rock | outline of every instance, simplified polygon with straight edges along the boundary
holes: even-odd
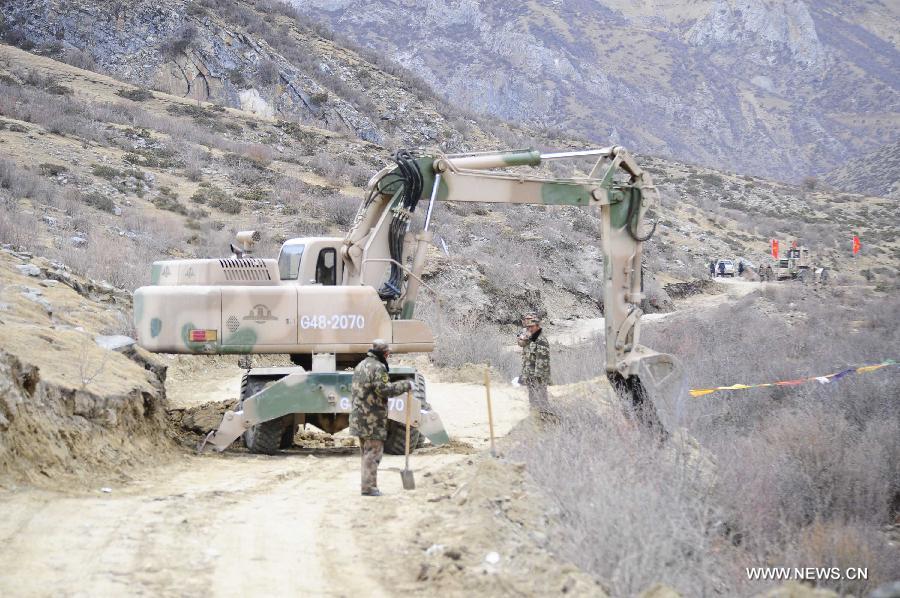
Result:
[[[457,561],[461,559],[462,555],[460,551],[456,549],[449,549],[444,552],[444,555],[452,560],[457,560]]]
[[[51,303],[46,299],[42,297],[42,291],[35,288],[28,288],[21,293],[27,299],[41,305],[51,315],[53,310]]]
[[[129,347],[137,342],[130,337],[123,335],[99,335],[95,337],[95,342],[102,348],[115,351]]]
[[[274,109],[260,95],[256,89],[249,89],[240,92],[239,97],[242,110],[265,117],[270,118],[274,117]]]
[[[39,285],[44,287],[47,288],[54,288],[58,286],[60,284],[59,281],[51,279],[40,280]]]
[[[83,247],[87,245],[87,239],[83,237],[78,236],[74,236],[70,238],[71,244],[76,247]]]
[[[41,270],[36,266],[32,264],[26,264],[22,265],[17,265],[16,268],[21,274],[28,276],[37,277],[41,275]]]
[[[484,560],[486,563],[491,565],[495,565],[499,563],[501,559],[499,553],[493,551],[486,554]]]

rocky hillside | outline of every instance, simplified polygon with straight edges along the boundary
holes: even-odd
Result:
[[[39,485],[64,485],[67,480],[89,480],[96,473],[127,475],[130,467],[162,459],[173,446],[166,434],[165,366],[121,333],[129,329],[130,295],[107,285],[79,277],[63,264],[4,249],[0,251],[0,440],[0,487],[24,481]]]
[[[162,9],[146,1],[74,3],[35,1],[3,4],[4,38],[21,48],[0,44],[0,134],[4,155],[0,167],[0,240],[12,247],[63,261],[77,272],[129,289],[148,282],[151,261],[165,257],[222,256],[235,230],[258,228],[266,235],[260,255],[273,256],[283,238],[313,234],[344,235],[368,180],[398,147],[421,144],[433,150],[461,147],[473,150],[516,147],[582,148],[589,142],[461,115],[411,75],[376,56],[347,47],[269,3],[227,0],[213,10],[203,3],[175,2]],[[896,204],[890,200],[799,187],[641,155],[662,191],[659,231],[647,247],[647,268],[660,279],[648,282],[651,294],[666,284],[705,275],[705,264],[714,257],[741,257],[757,263],[766,258],[769,238],[798,239],[813,246],[819,260],[838,274],[852,277],[863,272],[877,283],[894,284],[899,257]],[[438,330],[472,332],[480,321],[509,325],[524,309],[538,309],[555,318],[599,316],[600,272],[597,217],[579,210],[445,205],[435,210],[436,244],[429,261],[428,283],[447,299],[440,313],[423,301],[424,314]],[[846,259],[852,234],[864,237],[864,254],[851,262]],[[554,168],[552,174],[572,175],[572,169]],[[267,68],[272,78],[258,78]]]
[[[900,141],[888,144],[858,156],[849,158],[846,162],[823,177],[822,182],[827,185],[850,192],[900,199]]]
[[[897,140],[900,106],[897,72],[900,67],[900,5],[893,1],[695,0],[687,2],[659,2],[620,0],[501,3],[447,0],[412,3],[348,0],[288,0],[302,12],[323,21],[355,43],[385,53],[426,80],[455,104],[539,127],[568,129],[602,142],[612,140],[643,151],[733,170],[798,181],[804,176],[823,173],[838,164],[847,153]]]
[[[93,68],[131,82],[190,99],[217,102],[268,117],[276,116],[346,133],[386,146],[409,145],[435,145],[458,150],[466,142],[476,141],[483,135],[474,124],[461,120],[452,128],[448,121],[457,114],[434,97],[412,76],[405,81],[372,65],[356,53],[313,31],[308,24],[287,16],[293,12],[277,1],[246,2],[235,0],[176,0],[163,5],[149,0],[116,1],[7,0],[1,3],[6,40],[85,67]]]

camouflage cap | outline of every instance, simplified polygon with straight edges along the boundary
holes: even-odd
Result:
[[[540,325],[541,321],[537,313],[533,312],[529,312],[522,317],[522,322],[523,326],[533,325]]]
[[[387,342],[383,339],[378,338],[374,340],[372,344],[372,350],[380,352],[389,351],[389,346]]]

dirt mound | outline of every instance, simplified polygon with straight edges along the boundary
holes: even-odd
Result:
[[[719,292],[715,282],[711,280],[693,280],[685,282],[679,282],[666,284],[663,288],[672,299],[683,299],[695,295],[705,293],[710,294]]]
[[[39,260],[23,264],[25,257],[2,250],[0,260],[0,384],[0,480],[10,483],[25,482],[45,486],[57,486],[98,476],[122,475],[133,465],[155,462],[173,446],[166,434],[165,404],[165,366],[119,333],[127,317],[120,292],[99,293],[99,298],[89,298],[102,284],[78,280],[62,266]],[[76,281],[77,286],[59,282],[60,278]]]
[[[541,595],[558,594],[604,596],[604,591],[594,579],[571,564],[562,562],[548,551],[548,521],[557,515],[543,500],[527,478],[523,465],[501,459],[484,456],[462,461],[426,476],[419,482],[428,503],[439,503],[439,508],[427,510],[427,515],[422,514],[421,502],[405,505],[397,519],[415,518],[417,556],[408,558],[408,578],[416,581],[396,590],[415,593],[427,587],[429,593],[456,595]]]
[[[193,407],[168,409],[167,416],[170,424],[179,442],[183,445],[189,447],[194,447],[212,430],[217,429],[226,411],[235,409],[238,402],[236,398],[226,400],[209,402]]]

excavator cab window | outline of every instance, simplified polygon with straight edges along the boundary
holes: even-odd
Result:
[[[336,284],[336,252],[334,248],[325,248],[320,251],[316,265],[315,278],[315,282],[318,284],[333,286]]]
[[[279,272],[281,280],[297,280],[299,272],[301,261],[305,246],[301,245],[287,245],[283,246],[278,260]]]

